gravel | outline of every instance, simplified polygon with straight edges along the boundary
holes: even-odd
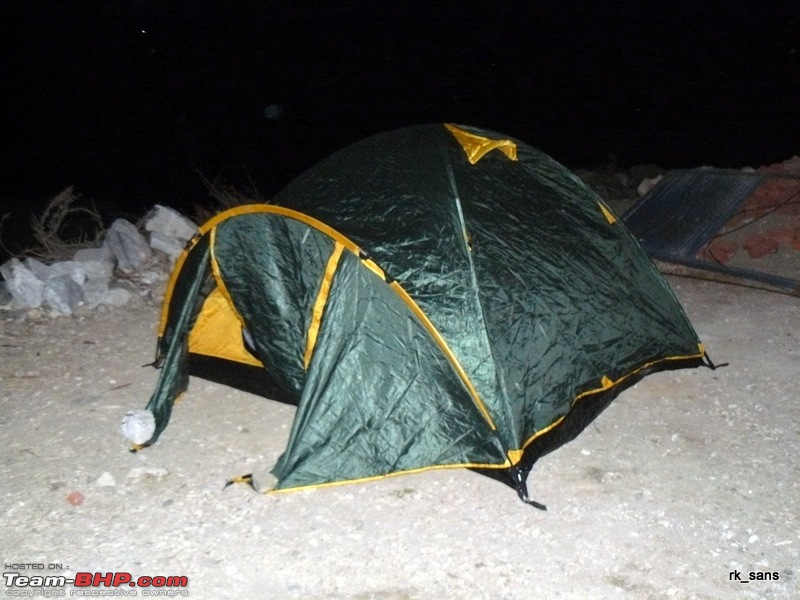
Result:
[[[532,497],[548,505],[548,513],[524,505],[510,488],[466,470],[441,470],[307,492],[261,496],[245,485],[223,486],[234,475],[266,472],[278,458],[292,424],[293,408],[195,378],[175,410],[169,427],[156,445],[132,455],[119,427],[128,409],[143,408],[155,386],[157,370],[141,366],[153,361],[159,305],[146,298],[122,308],[77,309],[71,318],[48,319],[41,311],[0,315],[0,479],[0,544],[7,572],[33,573],[10,567],[34,563],[45,567],[34,574],[74,576],[78,572],[126,572],[134,576],[186,576],[191,598],[347,599],[354,600],[577,598],[669,599],[800,598],[800,404],[798,398],[800,303],[797,298],[708,282],[669,278],[714,361],[729,367],[656,373],[622,394],[581,436],[537,463],[529,481]]]

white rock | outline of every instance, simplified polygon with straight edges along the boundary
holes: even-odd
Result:
[[[95,308],[104,301],[109,291],[108,281],[103,279],[93,279],[89,278],[83,286],[83,291],[84,301],[87,307],[91,309]]]
[[[156,467],[134,467],[128,473],[128,479],[134,482],[150,477],[155,479],[166,477],[168,473],[167,469]]]
[[[59,313],[63,315],[71,315],[74,310],[83,299],[82,287],[72,279],[70,275],[66,273],[49,277],[45,286],[43,296],[45,303]]]
[[[116,486],[116,481],[112,474],[108,472],[103,472],[96,482],[96,485],[100,487],[112,487]]]
[[[152,285],[161,279],[161,274],[156,271],[147,271],[138,275],[138,281],[146,285]]]
[[[81,263],[86,271],[86,275],[89,280],[96,279],[109,280],[113,274],[114,264],[114,259],[108,247],[102,247],[100,248],[91,248],[78,250],[73,257],[73,261]]]
[[[87,271],[86,267],[83,263],[75,261],[60,261],[62,262],[55,263],[49,267],[49,276],[50,278],[61,275],[67,275],[79,285],[83,285],[87,278]]]
[[[136,271],[148,262],[152,256],[152,251],[144,238],[133,224],[123,219],[117,219],[107,231],[104,246],[110,250],[117,262],[118,268],[126,273],[131,273]]]
[[[9,291],[8,292],[7,286],[5,281],[0,281],[0,306],[7,306],[11,304],[13,297]]]
[[[145,230],[160,234],[165,237],[180,240],[184,243],[192,238],[198,231],[198,226],[178,212],[171,208],[160,205],[155,205],[146,218],[145,225]]]
[[[24,307],[37,308],[42,305],[45,285],[44,281],[40,279],[18,259],[14,258],[0,266],[0,272],[5,280],[7,289],[14,299]]]
[[[115,288],[110,288],[104,296],[101,303],[117,307],[126,305],[132,297],[132,293],[126,289],[117,287]]]
[[[639,196],[643,196],[653,189],[663,178],[663,175],[659,175],[652,178],[646,178],[641,182],[637,188],[637,192]]]
[[[178,239],[166,236],[158,232],[152,232],[150,235],[150,245],[153,249],[164,253],[174,260],[182,251],[185,243]]]
[[[50,267],[37,259],[30,257],[24,259],[24,266],[29,270],[38,278],[42,281],[46,281],[51,274]]]

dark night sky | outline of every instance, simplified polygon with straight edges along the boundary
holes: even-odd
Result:
[[[2,82],[2,214],[20,206],[32,209],[70,183],[106,211],[133,214],[157,202],[181,208],[208,201],[197,172],[238,183],[250,178],[266,197],[332,151],[374,133],[416,123],[450,121],[489,128],[525,140],[570,167],[606,164],[612,152],[621,167],[644,162],[670,167],[758,165],[783,160],[800,152],[800,2],[704,2],[700,0],[583,2],[556,1],[456,2],[306,2],[109,0],[78,2],[28,0],[4,3]]]

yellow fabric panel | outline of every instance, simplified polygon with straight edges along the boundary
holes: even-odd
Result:
[[[524,451],[522,450],[508,450],[508,457],[512,465],[515,465],[520,462],[523,457]]]
[[[513,141],[506,139],[493,140],[485,137],[476,135],[463,130],[451,124],[445,124],[445,126],[453,135],[461,145],[465,152],[470,163],[475,164],[486,154],[492,150],[497,149],[504,153],[510,160],[517,161],[517,146]]]
[[[613,224],[617,221],[616,217],[604,203],[598,201],[598,205],[601,211],[609,223],[609,224]]]
[[[333,277],[344,249],[343,245],[338,242],[335,242],[333,251],[328,261],[313,310],[312,315],[312,320],[308,331],[306,349],[304,355],[304,367],[307,369],[311,359],[316,342],[321,322],[322,314],[328,298]]]
[[[210,238],[209,249],[212,272],[214,278],[217,284],[218,289],[225,298],[228,304],[230,309],[236,317],[241,327],[244,326],[244,320],[236,309],[232,298],[222,277],[216,257],[215,251],[216,233],[216,226],[210,230]]]
[[[235,361],[254,366],[263,366],[263,364],[246,350],[243,343],[241,325],[239,319],[228,301],[219,288],[215,288],[207,297],[195,324],[189,336],[189,352]]]

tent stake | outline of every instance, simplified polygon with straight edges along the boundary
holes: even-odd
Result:
[[[526,480],[527,478],[527,473],[523,473],[518,467],[515,467],[510,470],[514,481],[515,487],[518,493],[519,497],[523,502],[540,510],[547,511],[547,506],[529,498],[528,493]]]

